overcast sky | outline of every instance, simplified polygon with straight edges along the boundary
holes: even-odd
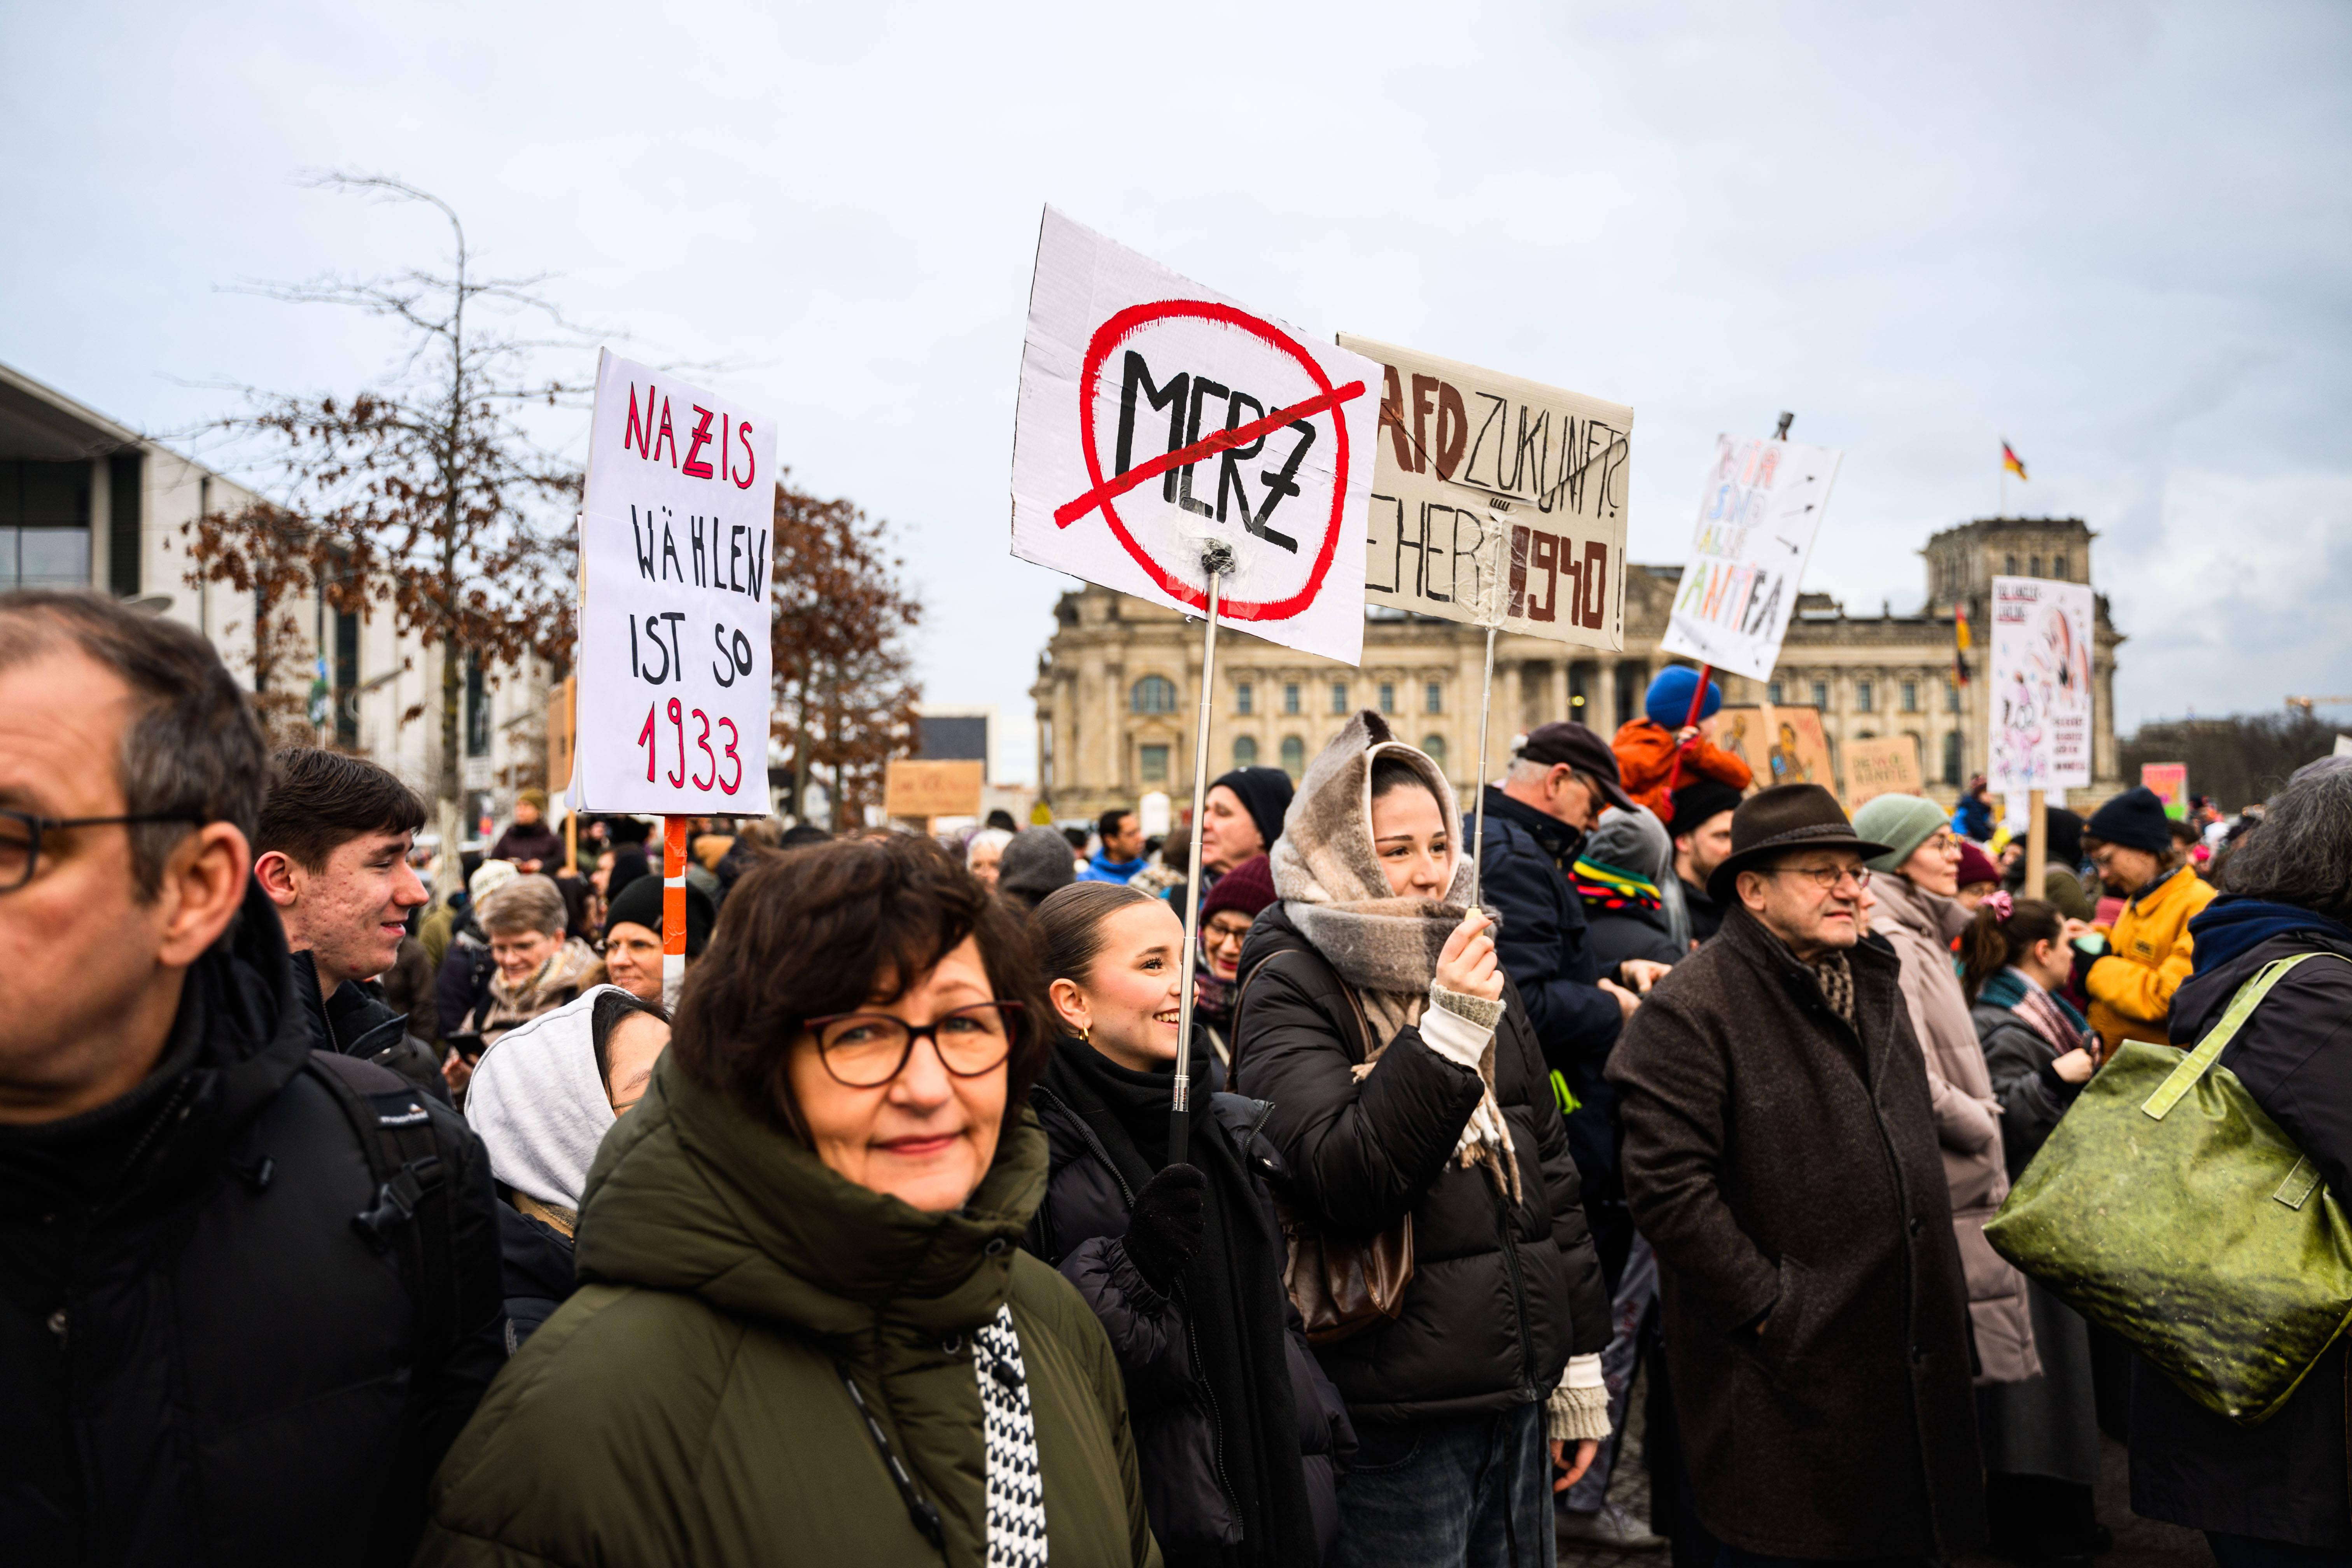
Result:
[[[796,482],[889,519],[930,609],[917,651],[928,701],[996,705],[1015,737],[1007,772],[1031,773],[1027,694],[1061,579],[1007,554],[1013,395],[1040,207],[1047,203],[1203,283],[1310,331],[1352,331],[1633,405],[1630,540],[1637,561],[1682,558],[1713,437],[1797,411],[1793,436],[1847,452],[1807,579],[1859,611],[1918,606],[1927,534],[1995,509],[2003,436],[2032,468],[2011,510],[2085,518],[2119,628],[2118,728],[2185,711],[2274,710],[2287,692],[2352,693],[2352,11],[2339,5],[1804,5],[889,6],[6,5],[0,24],[0,358],[144,430],[176,430],[227,405],[205,382],[350,389],[385,371],[394,341],[380,322],[221,291],[238,280],[435,263],[448,237],[427,208],[373,206],[293,182],[310,168],[393,174],[450,200],[494,267],[561,273],[549,289],[574,316],[630,331],[635,358],[736,361],[716,385],[774,416]]]

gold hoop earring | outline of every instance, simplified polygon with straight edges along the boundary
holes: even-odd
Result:
[[[1090,1026],[1081,1026],[1078,1034],[1078,1037],[1082,1044],[1090,1044]]]

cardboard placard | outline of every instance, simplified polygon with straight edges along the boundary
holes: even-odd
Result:
[[[1770,678],[1797,599],[1802,574],[1843,454],[1836,449],[1721,435],[1701,507],[1694,541],[1660,648],[1761,681]]]
[[[2052,791],[2088,787],[2092,779],[2094,592],[2090,585],[2025,577],[1995,576],[1990,588],[1990,731],[1988,781],[1993,792],[2021,796],[2034,789]]]
[[[551,795],[562,795],[569,789],[574,764],[576,679],[569,677],[551,688],[546,722],[547,746],[546,785]]]
[[[667,815],[763,814],[771,710],[769,575],[775,497],[774,428],[768,417],[606,351],[600,360],[581,532],[581,576],[577,754],[570,799],[578,809]]]
[[[1843,745],[1844,784],[1843,802],[1849,811],[1857,810],[1868,801],[1883,795],[1921,795],[1924,785],[1918,740],[1910,734],[1847,740]]]
[[[1020,382],[1013,468],[1013,554],[1140,598],[1196,614],[1206,609],[1202,547],[1216,541],[1233,549],[1236,565],[1222,579],[1220,619],[1273,642],[1355,665],[1360,661],[1364,595],[1360,574],[1380,376],[1371,362],[1255,314],[1047,207],[1042,225]]]
[[[1581,646],[1622,649],[1631,407],[1343,332],[1338,342],[1381,363],[1382,389],[1367,540],[1366,599],[1372,604]]]
[[[984,766],[979,760],[948,761],[892,760],[886,763],[884,812],[887,816],[910,817],[975,816],[980,814]]]
[[[2174,820],[2186,820],[2188,806],[2188,793],[2186,787],[2187,764],[2180,763],[2142,763],[2140,771],[2140,783],[2157,795],[2163,805],[2165,815]]]
[[[1757,787],[1795,783],[1815,783],[1836,793],[1837,785],[1830,750],[1818,709],[1810,706],[1755,705],[1721,708],[1715,720],[1714,743],[1747,762]]]

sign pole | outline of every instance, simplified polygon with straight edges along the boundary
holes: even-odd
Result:
[[[666,1012],[675,1007],[683,979],[687,958],[687,840],[688,817],[670,814],[663,818],[664,864],[664,897],[662,921],[663,953],[663,1005]]]
[[[1484,798],[1488,767],[1489,721],[1497,627],[1490,625],[1486,628],[1484,680],[1482,689],[1477,771],[1473,778],[1475,816],[1469,907],[1478,908],[1480,867],[1483,855]]]
[[[1685,728],[1694,728],[1700,722],[1713,667],[1703,661],[1697,668],[1697,679],[1691,706],[1685,720]],[[1679,744],[1675,752],[1667,786],[1669,797],[1679,787],[1682,767],[1687,746]]]
[[[1189,1155],[1191,1034],[1195,1003],[1195,980],[1202,867],[1201,828],[1204,821],[1213,701],[1216,632],[1222,577],[1234,567],[1235,557],[1230,546],[1213,542],[1204,546],[1201,562],[1207,574],[1204,646],[1193,753],[1194,773],[1184,917],[1184,951],[1181,964],[1178,1058],[1175,1063],[1170,1127],[1169,1164],[1186,1163]]]
[[[565,841],[565,858],[564,874],[568,877],[576,877],[578,868],[577,857],[577,810],[566,811],[564,834]]]
[[[2028,794],[2029,828],[2023,897],[2042,898],[2048,847],[2044,790],[2036,787]]]

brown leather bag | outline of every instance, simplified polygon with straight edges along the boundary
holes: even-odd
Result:
[[[1301,1316],[1309,1343],[1319,1344],[1340,1341],[1382,1320],[1398,1318],[1415,1268],[1412,1216],[1409,1211],[1387,1229],[1360,1243],[1328,1238],[1278,1195],[1274,1204],[1287,1247],[1283,1280],[1290,1300]],[[1370,1032],[1360,1002],[1343,982],[1340,988],[1355,1016],[1362,1054],[1370,1056]],[[1233,1008],[1236,1048],[1242,1000],[1251,982],[1271,957],[1244,977]],[[1363,1064],[1356,1068],[1359,1079],[1371,1068]]]

